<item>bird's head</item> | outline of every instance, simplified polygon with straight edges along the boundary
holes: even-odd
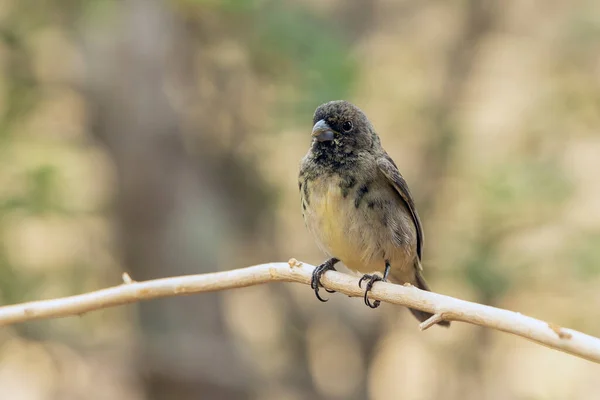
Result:
[[[372,148],[375,143],[378,143],[378,138],[371,124],[366,116],[359,108],[352,104],[342,100],[328,102],[321,105],[316,109],[313,119],[312,135],[313,139],[312,148],[320,153],[341,155],[354,153]]]

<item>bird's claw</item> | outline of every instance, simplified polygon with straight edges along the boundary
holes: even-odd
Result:
[[[371,290],[374,283],[378,281],[384,281],[384,278],[380,277],[381,276],[374,274],[372,275],[368,274],[364,274],[359,281],[359,287],[362,288],[362,282],[367,281],[365,290],[364,295],[364,303],[369,307],[375,309],[380,305],[380,300],[375,300],[372,304],[368,297],[368,294]]]
[[[311,287],[314,291],[316,296],[319,300],[323,302],[327,302],[328,300],[321,297],[319,293],[320,287],[323,287],[320,281],[321,277],[326,271],[331,270],[335,270],[334,264],[331,259],[316,267],[313,272],[311,282]],[[329,293],[334,293],[335,291],[324,288],[325,291]]]

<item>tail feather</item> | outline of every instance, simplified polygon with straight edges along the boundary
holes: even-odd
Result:
[[[431,291],[420,270],[417,266],[415,269],[415,281],[416,285],[419,289],[427,291]],[[409,308],[409,310],[421,323],[433,316],[433,314],[426,312]],[[441,321],[436,324],[438,325],[447,327],[451,326],[449,321]]]

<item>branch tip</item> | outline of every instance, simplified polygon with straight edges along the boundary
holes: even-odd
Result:
[[[130,284],[134,282],[135,282],[130,276],[128,273],[124,272],[122,275],[122,279],[124,284]]]
[[[419,325],[419,330],[423,331],[440,322],[444,320],[442,314],[440,314],[436,313],[426,320]]]

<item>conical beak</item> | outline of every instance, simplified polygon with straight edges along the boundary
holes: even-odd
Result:
[[[313,127],[312,131],[312,135],[317,141],[321,142],[326,141],[330,141],[334,139],[334,132],[327,123],[323,120],[319,120]]]

